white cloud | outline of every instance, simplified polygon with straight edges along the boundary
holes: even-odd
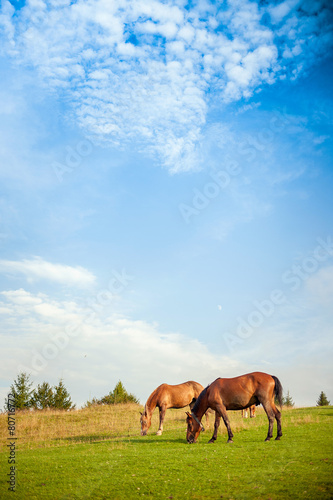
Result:
[[[32,295],[28,292],[21,288],[22,289],[10,291],[4,291],[0,293],[7,298],[10,302],[14,304],[26,306],[26,305],[31,306],[33,306],[41,304],[43,300],[41,296],[34,296]]]
[[[162,382],[177,383],[193,378],[204,384],[208,384],[221,374],[221,370],[236,374],[244,369],[229,357],[212,353],[201,342],[173,333],[161,333],[157,325],[113,315],[103,320],[89,307],[85,308],[72,302],[56,301],[45,295],[35,295],[21,289],[17,291],[4,292],[0,307],[3,327],[0,342],[5,362],[0,369],[1,377],[8,377],[8,369],[11,377],[16,377],[18,371],[22,369],[31,373],[36,381],[48,379],[53,383],[63,374],[67,384],[75,386],[79,380],[73,397],[81,404],[88,399],[90,394],[97,396],[112,389],[116,382],[120,379],[124,382],[126,387],[144,400],[154,388]],[[8,340],[13,337],[12,329],[15,322],[15,343]]]
[[[94,285],[96,277],[89,271],[79,266],[74,267],[61,264],[56,264],[48,262],[39,257],[35,257],[34,259],[24,259],[20,261],[0,260],[0,272],[5,274],[12,275],[23,274],[30,283],[37,280],[46,280],[69,286],[82,286],[84,287]]]
[[[220,352],[212,352],[203,343],[174,332],[162,333],[158,325],[113,314],[107,317],[100,316],[92,308],[83,306],[73,301],[56,300],[44,294],[34,294],[22,289],[3,292],[0,298],[0,313],[2,320],[2,329],[0,335],[0,346],[3,356],[3,362],[0,367],[0,376],[11,383],[21,369],[30,373],[35,384],[46,380],[54,385],[62,375],[75,402],[81,405],[92,396],[102,396],[111,390],[120,378],[128,390],[138,396],[143,403],[155,387],[164,382],[176,384],[193,378],[205,386],[219,376],[234,376],[256,370],[267,371],[279,377],[286,388],[290,390],[296,404],[315,404],[319,385],[326,384],[331,376],[330,369],[318,370],[318,365],[330,366],[329,361],[331,338],[331,314],[326,318],[314,308],[309,307],[314,293],[321,289],[325,295],[328,289],[325,283],[330,283],[328,291],[332,292],[332,267],[321,270],[309,278],[305,289],[276,309],[270,317],[247,338],[243,339],[236,352],[230,352],[221,335]],[[307,385],[307,392],[297,381],[301,374]],[[318,371],[315,380],[309,366]]]
[[[304,10],[297,16],[295,1],[289,0],[273,8],[260,8],[255,2],[240,0],[229,3],[227,10],[202,2],[188,10],[171,0],[167,2],[134,0],[122,0],[114,4],[103,0],[79,0],[75,3],[50,4],[49,8],[42,2],[30,2],[13,16],[14,10],[7,1],[3,2],[2,23],[7,40],[5,51],[21,64],[35,65],[41,82],[48,88],[65,92],[75,111],[78,124],[90,135],[102,142],[125,148],[128,143],[135,141],[140,149],[156,157],[173,173],[198,167],[198,143],[203,139],[201,130],[205,123],[209,99],[213,97],[227,101],[248,97],[264,84],[272,84],[278,76],[288,75],[295,79],[301,70],[303,60],[311,61],[326,50],[332,42],[325,20],[330,18],[323,7],[316,12]],[[267,11],[279,25],[276,32],[262,21]],[[319,35],[312,36],[320,25]]]
[[[289,14],[291,10],[297,6],[300,2],[300,0],[287,0],[277,5],[270,7],[268,7],[268,11],[270,14],[271,18],[274,23],[278,23]]]

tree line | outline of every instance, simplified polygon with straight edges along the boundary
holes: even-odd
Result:
[[[21,372],[14,381],[10,388],[10,393],[13,397],[15,404],[15,409],[20,410],[29,410],[31,409],[40,410],[48,408],[56,409],[69,410],[74,409],[76,405],[73,403],[70,395],[64,384],[64,380],[60,379],[58,384],[53,387],[47,382],[39,383],[36,389],[32,389],[33,383],[30,378],[30,375],[24,372]],[[8,407],[8,400],[6,397],[5,402],[5,411]]]
[[[330,405],[330,401],[327,398],[326,394],[322,391],[321,392],[316,402],[316,406],[326,406]],[[282,402],[283,406],[292,407],[295,405],[293,399],[290,394],[289,390],[288,389],[286,396],[284,396]]]
[[[70,410],[76,407],[72,400],[70,395],[64,384],[63,379],[60,379],[58,384],[53,387],[47,382],[39,383],[36,389],[32,389],[33,384],[28,373],[21,372],[14,381],[10,388],[10,393],[14,398],[15,404],[15,408],[19,410],[26,410],[31,409],[35,410],[52,409]],[[120,380],[113,390],[101,398],[93,398],[84,404],[85,408],[102,405],[112,405],[126,403],[132,403],[139,404],[138,398],[134,395],[127,392],[122,382]],[[331,404],[322,390],[316,402],[316,406],[326,406]],[[288,390],[286,395],[283,398],[283,406],[293,407],[295,404]],[[8,401],[6,397],[5,402],[5,409],[7,412],[8,406]]]
[[[58,384],[53,387],[46,381],[37,385],[37,388],[33,389],[33,383],[30,378],[30,375],[21,371],[11,386],[9,393],[13,396],[15,404],[15,409],[20,410],[34,410],[53,409],[68,410],[75,409],[76,405],[72,401],[70,394],[64,384],[63,379],[60,379]],[[128,393],[120,380],[113,390],[101,398],[94,398],[86,402],[84,407],[88,407],[100,405],[109,405],[123,403],[134,403],[138,404],[139,400],[132,394]],[[4,410],[8,411],[8,400],[6,397]]]

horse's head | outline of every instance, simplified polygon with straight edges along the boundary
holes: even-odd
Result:
[[[205,430],[202,424],[199,420],[195,415],[188,412],[186,412],[187,416],[187,433],[186,438],[188,443],[195,443],[200,433],[200,432]]]
[[[140,411],[141,417],[140,416],[141,431],[141,435],[143,436],[147,435],[147,432],[150,427],[151,423],[151,417],[147,415],[146,408],[142,414]]]

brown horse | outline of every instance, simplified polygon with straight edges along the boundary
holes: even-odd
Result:
[[[256,405],[253,405],[248,408],[241,410],[242,412],[242,417],[244,418],[248,418],[248,410],[249,408],[250,418],[254,418],[255,417]]]
[[[281,414],[275,405],[274,398],[282,407],[282,386],[277,377],[260,372],[252,373],[233,378],[218,378],[211,384],[204,389],[198,398],[193,408],[191,413],[187,412],[187,440],[190,444],[196,442],[201,430],[205,430],[200,420],[208,408],[215,410],[216,414],[214,429],[214,433],[209,442],[214,442],[217,437],[217,433],[221,417],[222,417],[228,432],[228,442],[232,442],[233,435],[227,414],[227,410],[238,410],[247,408],[254,404],[257,405],[262,404],[269,420],[269,426],[266,441],[269,441],[273,435],[273,429],[274,417],[277,422],[277,441],[282,436],[281,425]]]
[[[163,384],[156,388],[147,400],[144,411],[141,415],[140,421],[141,425],[141,435],[145,436],[151,425],[151,417],[156,407],[159,407],[159,417],[160,421],[157,435],[161,435],[163,431],[163,426],[166,410],[170,408],[183,408],[189,404],[191,411],[195,402],[199,395],[204,389],[202,385],[193,381],[189,381],[181,384],[173,385]]]

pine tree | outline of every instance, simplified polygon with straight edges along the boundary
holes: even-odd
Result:
[[[34,409],[39,409],[52,408],[54,405],[54,395],[52,387],[50,386],[48,382],[43,382],[42,384],[37,386],[33,393],[31,402]]]
[[[288,389],[287,394],[283,399],[283,405],[289,407],[293,407],[295,403],[294,402],[290,394],[289,390]]]
[[[126,391],[121,381],[119,381],[116,385],[112,394],[114,402],[114,404],[121,403],[126,401],[128,396]]]
[[[94,398],[86,403],[84,407],[89,407],[93,405],[110,405],[114,404],[127,403],[129,402],[138,404],[139,402],[137,398],[132,394],[127,393],[125,387],[120,380],[116,385],[113,391],[110,391],[110,393],[100,399]]]
[[[10,388],[10,392],[14,397],[15,405],[15,409],[21,409],[19,410],[27,409],[31,407],[31,403],[32,387],[33,383],[30,380],[30,375],[24,372],[21,372],[14,381]],[[5,410],[8,411],[8,400],[6,397],[5,402]]]
[[[53,404],[54,408],[59,409],[63,409],[68,410],[73,409],[75,408],[75,404],[73,404],[69,393],[65,387],[62,379],[61,378],[58,385],[54,387],[54,393]]]
[[[139,402],[135,396],[131,394],[127,393],[127,392],[124,386],[120,380],[116,385],[112,394],[113,402],[113,404],[123,403],[134,402],[132,403],[137,403]]]
[[[329,402],[324,392],[322,390],[317,401],[317,406],[326,406],[330,405],[330,400]]]

